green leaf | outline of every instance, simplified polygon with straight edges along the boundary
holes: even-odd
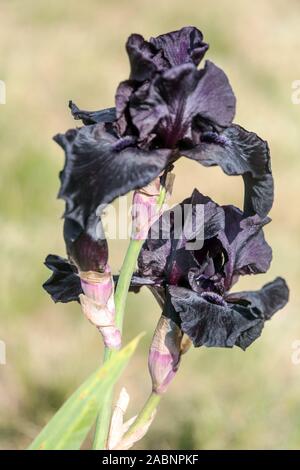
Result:
[[[103,398],[105,397],[107,390],[115,384],[134,352],[142,335],[144,334],[139,335],[121,350],[117,352],[99,369],[90,376],[71,396],[63,405],[43,429],[33,442],[28,449],[33,450],[60,450],[64,449],[73,450],[79,449],[87,434],[92,426],[101,407]]]

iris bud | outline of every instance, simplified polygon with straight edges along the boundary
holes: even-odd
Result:
[[[80,275],[82,289],[84,293],[80,295],[80,301],[83,312],[90,322],[97,327],[102,335],[105,346],[114,349],[119,349],[121,346],[121,335],[120,330],[116,327],[115,322],[114,286],[112,276],[107,265],[106,272],[100,273],[91,271],[87,272],[81,272]]]
[[[155,331],[150,349],[148,361],[148,366],[152,381],[153,392],[159,394],[163,394],[178,370],[182,352],[182,346],[183,333],[174,321],[162,315],[158,323]]]
[[[136,240],[144,240],[147,238],[149,230],[152,225],[160,216],[165,208],[164,205],[167,198],[171,195],[174,179],[174,174],[168,172],[166,176],[156,178],[149,184],[143,188],[135,191],[133,196],[132,219],[132,238]],[[159,200],[162,186],[165,191],[165,196],[160,202]],[[164,179],[163,183],[160,179]]]

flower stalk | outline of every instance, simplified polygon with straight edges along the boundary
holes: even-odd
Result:
[[[115,322],[116,326],[122,334],[123,323],[127,297],[132,276],[136,267],[138,257],[146,236],[147,232],[144,221],[143,222],[142,230],[137,230],[136,226],[133,227],[133,234],[131,239],[122,265],[115,293]],[[158,218],[167,196],[171,192],[174,179],[173,175],[166,178],[166,186],[158,186],[159,178],[145,190],[140,191],[136,191],[133,200],[138,199],[140,206],[141,198],[150,201],[150,206],[153,207],[153,200],[155,200],[155,205]],[[107,444],[111,415],[113,389],[111,389],[105,398],[102,409],[97,419],[96,428],[93,444],[93,449],[105,449]],[[106,347],[104,354],[104,362],[111,358],[114,352],[112,349]],[[134,207],[133,210],[133,221],[138,219],[138,215]],[[148,222],[148,229],[153,222],[152,217]]]
[[[133,445],[141,437],[135,438],[139,435],[139,431],[144,428],[149,426],[149,422],[151,424],[157,409],[159,403],[162,397],[163,396],[152,391],[147,400],[143,408],[133,423],[128,430],[124,435],[121,441],[117,447],[118,450],[127,449]]]

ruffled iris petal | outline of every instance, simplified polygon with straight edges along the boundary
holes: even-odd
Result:
[[[51,276],[43,285],[43,287],[55,302],[62,302],[64,303],[72,301],[78,301],[82,290],[79,275],[78,277],[77,268],[71,264],[67,260],[56,255],[48,255],[45,261],[45,265],[53,272]]]
[[[220,232],[218,236],[228,256],[228,261],[225,266],[225,273],[226,279],[225,286],[228,291],[240,275],[263,273],[269,269],[272,258],[272,250],[266,241],[262,230],[263,226],[269,222],[270,218],[262,218],[257,215],[246,217],[243,212],[233,206],[223,206],[225,217],[225,228],[224,232]]]
[[[220,295],[207,293],[200,295],[189,289],[173,286],[169,287],[171,304],[175,311],[180,316],[182,330],[190,337],[195,347],[203,346],[212,347],[229,347],[238,346],[244,350],[260,336],[265,321],[271,318],[273,314],[285,305],[288,299],[288,289],[284,279],[278,278],[274,281],[264,286],[259,292],[243,292],[227,296],[226,301]]]
[[[236,311],[224,303],[220,297],[219,303],[213,303],[191,290],[179,287],[175,287],[171,286],[169,289],[171,301],[173,307],[181,319],[181,328],[189,337],[192,340],[195,347],[205,346],[208,347],[233,347],[237,342],[241,334],[247,330],[262,323],[262,320],[254,316],[245,316],[250,312],[242,312]]]
[[[138,260],[139,274],[148,278],[155,279],[159,278],[166,279],[168,283],[173,283],[177,282],[182,273],[186,273],[186,278],[189,269],[197,265],[192,249],[187,250],[187,243],[192,241],[193,245],[189,247],[196,249],[197,245],[195,241],[199,240],[200,246],[203,241],[214,237],[220,230],[224,229],[225,222],[223,209],[216,204],[209,198],[194,190],[192,196],[183,201],[182,203],[168,211],[165,211],[162,215],[152,226],[147,239],[143,246]],[[202,210],[199,211],[200,205]]]
[[[140,89],[133,95],[130,105],[130,113],[134,124],[139,131],[141,141],[145,139],[153,131],[167,147],[174,147],[183,139],[192,139],[192,121],[196,116],[213,123],[217,126],[222,127],[230,125],[235,114],[235,98],[231,87],[225,73],[208,60],[203,70],[197,70],[193,65],[187,64],[177,66],[158,75],[152,80],[149,87]]]
[[[95,213],[98,207],[110,203],[117,197],[125,194],[131,190],[141,188],[151,182],[167,165],[170,154],[169,150],[161,149],[149,151],[139,149],[134,145],[134,141],[131,137],[119,139],[105,128],[103,124],[98,124],[70,130],[65,134],[58,134],[54,139],[65,151],[66,160],[64,168],[60,175],[61,183],[59,197],[66,201],[66,210],[64,216],[74,220],[85,230],[90,216]]]
[[[288,301],[289,297],[289,289],[284,279],[278,276],[275,280],[265,284],[259,291],[246,291],[229,294],[226,298],[227,302],[239,302],[244,301],[248,302],[252,310],[260,311],[265,319],[270,319],[276,312],[284,307]]]
[[[202,135],[202,142],[197,146],[188,150],[181,150],[184,155],[197,161],[206,166],[212,166],[219,165],[226,174],[231,175],[242,175],[244,180],[245,188],[245,194],[244,211],[246,215],[253,215],[256,213],[262,217],[266,216],[272,207],[273,201],[273,180],[270,165],[270,156],[268,144],[254,133],[248,131],[237,125],[232,125],[225,130],[219,135],[215,133],[207,133]]]
[[[203,34],[196,27],[185,27],[180,30],[161,35],[155,38],[150,38],[150,43],[155,46],[156,50],[162,51],[164,57],[170,66],[175,66],[187,63],[192,63],[196,66],[198,66],[209,47],[203,40]]]
[[[145,40],[140,34],[132,34],[128,39],[126,46],[131,68],[130,79],[141,82],[152,79],[154,74],[161,71],[166,70],[174,66],[186,63],[192,63],[197,66],[203,57],[209,46],[203,40],[203,35],[197,28],[191,27],[185,27],[180,30],[161,35],[155,38],[151,38],[149,42]]]

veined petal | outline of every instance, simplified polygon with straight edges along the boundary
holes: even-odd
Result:
[[[140,139],[144,141],[150,133],[154,132],[166,147],[174,147],[181,141],[185,139],[192,139],[192,122],[196,116],[215,124],[216,128],[230,125],[235,113],[235,99],[232,89],[224,72],[207,60],[204,70],[198,70],[191,64],[178,65],[156,76],[147,88],[139,89],[132,97],[129,110],[134,124],[139,131]]]

